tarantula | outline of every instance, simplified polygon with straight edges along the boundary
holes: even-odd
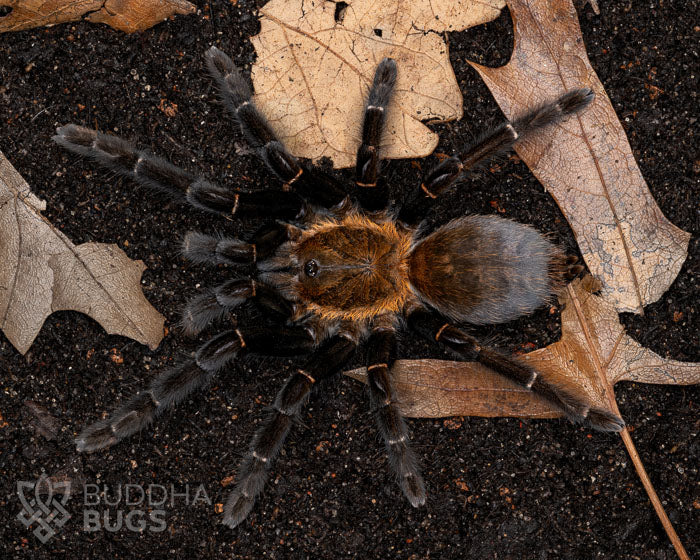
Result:
[[[360,347],[365,346],[371,406],[399,485],[413,507],[425,504],[425,487],[392,384],[397,332],[408,327],[470,360],[475,360],[543,397],[574,421],[586,421],[599,430],[620,431],[624,421],[607,411],[590,405],[584,397],[560,386],[519,359],[482,345],[458,324],[498,324],[531,312],[548,301],[563,283],[577,275],[583,267],[530,226],[493,216],[469,216],[456,219],[424,236],[419,225],[431,204],[465,173],[541,129],[584,109],[594,97],[590,89],[576,89],[516,120],[497,127],[456,156],[444,160],[429,172],[400,208],[389,206],[386,184],[379,178],[381,137],[397,76],[396,62],[387,58],[378,64],[365,106],[353,188],[348,188],[329,175],[295,158],[285,149],[251,99],[251,89],[230,58],[213,46],[206,54],[208,67],[217,83],[222,100],[267,167],[282,182],[282,189],[245,190],[211,183],[131,145],[123,139],[71,124],[58,128],[54,141],[146,186],[165,191],[199,209],[226,216],[245,214],[272,218],[248,240],[189,232],[184,241],[184,256],[197,263],[254,266],[254,277],[236,276],[187,304],[182,321],[188,334],[196,335],[250,299],[278,318],[276,326],[240,325],[218,334],[198,348],[193,359],[166,371],[106,419],[87,427],[76,439],[78,451],[89,452],[104,448],[146,427],[156,416],[208,382],[219,371],[244,354],[288,356],[310,353],[309,359],[288,378],[277,394],[270,414],[254,436],[225,507],[224,523],[234,528],[245,519],[266,482],[271,465],[314,386],[338,373]]]

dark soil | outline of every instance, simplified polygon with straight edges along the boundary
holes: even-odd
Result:
[[[120,133],[175,161],[221,181],[236,182],[242,175],[262,184],[270,180],[252,155],[237,155],[238,138],[217,103],[201,54],[214,43],[247,68],[256,57],[248,38],[257,32],[256,5],[243,1],[200,2],[201,13],[166,22],[131,37],[101,25],[81,23],[0,36],[0,148],[48,206],[45,215],[76,243],[95,241],[120,244],[132,258],[146,262],[142,288],[153,305],[167,317],[170,332],[156,352],[120,336],[110,336],[86,315],[58,312],[49,318],[29,352],[21,357],[0,333],[0,420],[1,542],[2,558],[194,558],[199,557],[270,558],[675,558],[674,552],[655,515],[619,437],[564,422],[505,419],[416,420],[409,422],[430,490],[427,506],[413,510],[394,483],[360,384],[344,377],[324,398],[314,401],[289,439],[261,499],[246,522],[235,531],[222,526],[216,509],[229,491],[221,485],[232,473],[264,411],[295,361],[250,359],[237,365],[210,390],[193,397],[140,434],[104,452],[78,456],[71,441],[76,432],[128,397],[164,366],[196,346],[174,328],[185,300],[227,273],[186,265],[178,255],[181,236],[188,230],[239,231],[251,224],[226,223],[164,201],[60,150],[50,139],[57,125],[74,122]],[[680,1],[602,3],[599,17],[587,6],[579,12],[588,52],[622,122],[643,173],[664,214],[693,236],[687,261],[669,291],[641,317],[623,316],[630,335],[663,356],[698,362],[698,209],[697,94],[698,88],[697,11]],[[700,548],[698,525],[698,388],[623,384],[616,388],[618,403],[663,504],[692,557]],[[185,504],[182,497],[165,506],[167,529],[163,532],[121,530],[85,532],[83,497],[79,490],[67,504],[73,518],[43,546],[15,517],[21,508],[15,483],[35,480],[43,473],[81,483],[107,485],[112,495],[120,484],[204,487],[212,503]],[[523,164],[507,160],[498,172],[485,172],[433,211],[435,223],[466,213],[494,213],[499,205],[508,217],[535,225],[575,251],[575,240],[558,208]],[[501,119],[498,108],[466,59],[496,66],[507,62],[513,39],[508,12],[491,24],[449,36],[450,50],[468,115],[460,122],[435,127],[443,137],[437,151],[449,153],[472,135]],[[546,309],[506,326],[479,330],[511,351],[531,342],[540,347],[559,339],[559,317]],[[411,162],[392,162],[388,171],[393,185],[415,185],[418,172]],[[400,347],[401,357],[448,356],[407,334]],[[54,417],[56,434],[40,424],[28,400]],[[134,508],[123,504],[97,507],[113,518]],[[172,118],[159,109],[160,101],[178,106]]]

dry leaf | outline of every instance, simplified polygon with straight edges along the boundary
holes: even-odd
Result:
[[[378,63],[383,57],[393,57],[398,63],[398,79],[383,141],[383,156],[390,158],[423,157],[431,153],[437,145],[438,136],[420,122],[427,120],[454,120],[462,116],[462,97],[449,60],[447,46],[438,32],[464,29],[496,18],[504,4],[503,0],[353,0],[341,3],[326,1],[316,2],[273,0],[262,7],[261,32],[251,39],[259,57],[251,72],[256,94],[255,101],[269,120],[278,135],[294,155],[315,160],[329,156],[337,168],[353,166],[360,136],[359,130],[364,100]]]
[[[0,326],[10,342],[23,354],[27,351],[40,330],[45,319],[56,310],[76,310],[87,314],[100,323],[108,333],[120,334],[156,348],[163,336],[164,318],[147,302],[140,289],[140,278],[145,266],[141,261],[132,261],[115,245],[87,243],[76,246],[39,213],[45,209],[45,203],[32,194],[27,184],[0,151]]]
[[[659,299],[676,277],[687,255],[689,235],[669,222],[656,204],[636,164],[624,131],[604,90],[587,57],[575,10],[570,1],[546,0],[528,3],[524,0],[510,0],[509,4],[515,27],[515,46],[510,62],[501,68],[490,68],[470,63],[481,75],[507,117],[512,118],[571,89],[587,86],[595,91],[596,99],[588,109],[531,142],[524,142],[515,147],[518,154],[553,196],[571,225],[588,268],[603,283],[603,293],[621,313],[627,311],[641,313],[644,306]]]
[[[601,296],[590,293],[592,278],[588,276],[582,280],[575,280],[562,295],[562,340],[545,348],[526,354],[523,358],[548,377],[588,395],[592,403],[604,409],[609,409],[609,403],[596,371],[599,367],[611,385],[623,380],[656,384],[687,385],[700,383],[700,364],[665,359],[640,345],[625,333],[614,306]],[[529,391],[473,362],[457,362],[438,360],[398,360],[393,371],[393,377],[403,413],[408,417],[481,416],[505,416],[551,418],[561,415],[543,400]],[[345,373],[366,383],[365,369],[361,368]]]
[[[61,23],[80,20],[84,17],[94,23],[104,23],[116,29],[129,33],[145,30],[175,14],[191,14],[197,9],[194,5],[184,0],[0,0],[0,7],[10,7],[10,13],[0,18],[0,32],[17,31],[42,26],[49,26]]]

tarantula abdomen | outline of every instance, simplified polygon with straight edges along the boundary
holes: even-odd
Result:
[[[451,221],[421,241],[409,256],[409,279],[423,300],[442,314],[455,321],[476,324],[493,324],[505,322],[529,313],[546,303],[564,282],[566,256],[560,248],[549,241],[532,227],[494,216],[468,216]]]

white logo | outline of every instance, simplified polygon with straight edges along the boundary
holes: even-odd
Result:
[[[69,520],[71,516],[64,507],[70,496],[70,481],[53,484],[45,473],[36,482],[24,481],[17,481],[17,493],[22,504],[23,508],[16,517],[28,528],[33,524],[37,525],[33,532],[41,542],[45,543]],[[55,490],[59,495],[54,497]],[[33,491],[33,497],[29,492]]]

